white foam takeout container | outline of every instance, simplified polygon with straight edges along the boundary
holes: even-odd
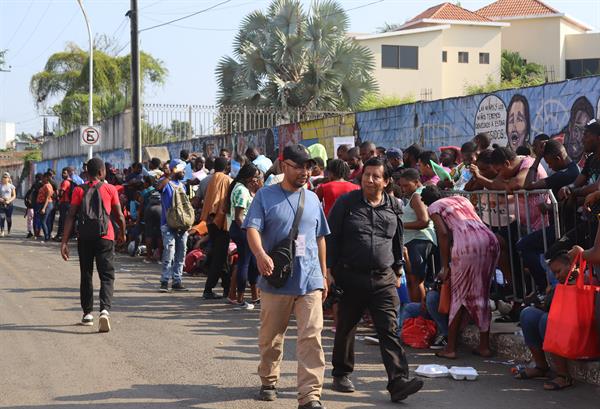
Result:
[[[449,377],[449,369],[445,366],[433,364],[429,364],[427,365],[419,365],[415,372],[417,375],[430,378],[434,378]]]
[[[478,372],[474,368],[470,367],[456,367],[454,366],[449,369],[449,372],[453,379],[458,380],[476,380],[478,377]]]

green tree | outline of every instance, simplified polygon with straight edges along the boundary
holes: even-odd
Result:
[[[347,110],[357,106],[365,94],[376,90],[376,83],[372,76],[373,57],[369,50],[346,35],[349,24],[348,16],[340,5],[334,0],[315,1],[305,13],[299,0],[273,0],[266,13],[255,11],[246,16],[234,41],[234,57],[228,56],[222,58],[216,68],[218,87],[218,102],[222,105],[240,105],[272,107],[288,112],[300,106],[312,110]]]
[[[0,70],[3,69],[4,66],[6,62],[6,54],[8,50],[4,49],[5,50],[0,50]]]
[[[375,93],[369,93],[364,96],[360,103],[357,107],[357,111],[365,111],[396,106],[404,104],[416,102],[413,95],[408,95],[404,97],[400,97],[392,95],[382,95]]]
[[[89,61],[88,52],[73,44],[69,43],[65,50],[51,55],[45,65],[44,70],[34,75],[30,82],[30,90],[34,98],[37,107],[47,107],[50,101],[59,100],[56,104],[50,107],[54,113],[60,117],[63,128],[67,130],[75,126],[86,122],[89,96],[88,84],[89,80]],[[107,45],[103,42],[104,48],[94,47],[94,70],[93,81],[94,91],[93,102],[94,118],[98,121],[121,112],[131,105],[130,62],[130,56],[119,56],[107,52]],[[150,84],[163,84],[168,72],[163,62],[142,51],[140,55],[140,68],[143,85]]]

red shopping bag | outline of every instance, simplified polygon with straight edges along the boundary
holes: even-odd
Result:
[[[595,295],[600,291],[600,286],[585,283],[586,262],[579,254],[574,261],[565,284],[557,284],[548,317],[547,327],[543,346],[543,350],[569,359],[588,359],[600,357],[600,337],[594,326]],[[568,285],[569,280],[577,264],[579,264],[579,272],[575,285]],[[591,268],[589,277],[592,278]]]
[[[414,348],[423,349],[428,349],[436,333],[436,326],[434,322],[421,317],[417,317],[415,318],[409,318],[405,320],[402,325],[402,332],[401,330],[402,341],[407,345]]]

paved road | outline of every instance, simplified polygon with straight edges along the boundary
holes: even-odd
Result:
[[[139,259],[120,256],[113,312],[113,331],[107,334],[96,334],[97,328],[79,326],[78,269],[76,260],[64,262],[60,259],[57,243],[42,244],[24,239],[24,221],[17,214],[14,235],[0,240],[0,406],[16,408],[135,408],[295,408],[295,383],[294,340],[288,340],[280,385],[283,395],[277,403],[266,403],[253,400],[259,382],[256,373],[258,312],[237,312],[218,301],[204,302],[200,298],[203,279],[188,279],[187,283],[194,291],[184,294],[161,294],[157,292],[159,266],[143,264]],[[385,392],[385,379],[377,348],[358,343],[355,382],[360,392],[350,395],[335,393],[326,389],[323,398],[329,408],[399,407],[412,408],[545,408],[552,407],[587,408],[598,407],[600,389],[580,384],[568,391],[552,393],[542,391],[540,382],[518,382],[509,376],[507,367],[488,363],[470,356],[457,361],[456,365],[472,365],[480,371],[481,377],[477,382],[460,382],[449,380],[427,380],[424,390],[400,405],[390,403]],[[431,352],[411,350],[408,355],[413,370],[417,364],[436,362]],[[326,331],[324,338],[327,360],[331,358],[332,332]]]

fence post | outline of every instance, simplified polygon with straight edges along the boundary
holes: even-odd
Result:
[[[192,105],[189,105],[188,108],[188,121],[189,125],[187,133],[189,134],[187,136],[189,140],[193,138],[192,117]]]
[[[247,129],[247,107],[248,106],[244,105],[243,118],[242,132],[245,132]]]

